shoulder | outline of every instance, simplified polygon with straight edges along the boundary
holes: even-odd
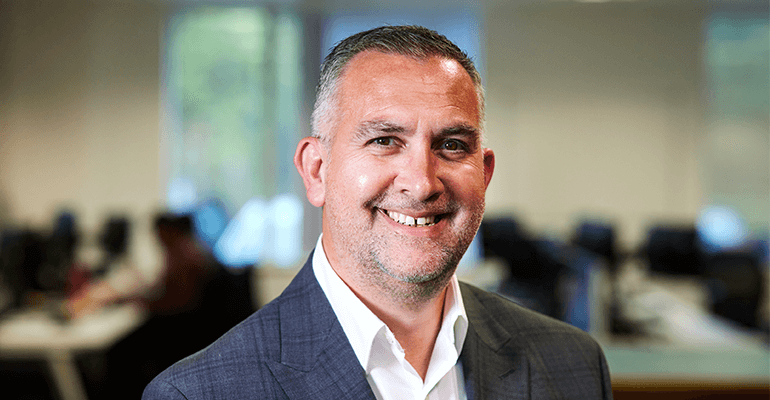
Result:
[[[239,398],[238,393],[260,393],[270,386],[272,378],[264,361],[278,359],[280,349],[274,344],[279,343],[279,321],[276,302],[267,305],[246,319],[207,347],[179,361],[156,377],[145,389],[143,399],[203,399],[220,398],[224,399]]]
[[[566,323],[527,309],[499,295],[487,292],[466,284],[461,284],[462,295],[469,321],[468,335],[463,349],[471,375],[475,372],[489,386],[501,385],[508,388],[499,392],[525,387],[533,398],[576,398],[611,399],[611,382],[605,358],[599,344],[587,333]],[[490,376],[497,378],[504,371],[513,371],[509,388],[503,381],[491,380]],[[483,387],[477,387],[481,391],[488,390]]]
[[[519,345],[542,351],[551,348],[557,350],[581,348],[589,351],[601,353],[601,349],[595,340],[586,332],[564,322],[528,309],[500,295],[488,292],[468,284],[461,283],[461,289],[469,320],[483,325],[498,324],[498,328],[502,328],[515,339]]]
[[[143,399],[228,399],[251,398],[258,394],[268,398],[282,397],[269,366],[281,361],[282,341],[282,333],[296,336],[302,334],[308,328],[290,322],[303,321],[312,313],[310,305],[322,302],[317,301],[323,294],[312,272],[312,252],[310,257],[282,294],[237,325],[206,348],[179,361],[157,376],[145,389]],[[202,325],[208,321],[199,321]]]

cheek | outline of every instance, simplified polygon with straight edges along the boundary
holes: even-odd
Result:
[[[472,163],[464,164],[459,167],[450,169],[451,179],[455,188],[457,193],[461,193],[465,196],[479,197],[478,196],[484,197],[485,189],[486,185],[484,168],[481,162],[474,162]]]
[[[360,174],[360,175],[356,177],[355,181],[358,188],[363,189],[367,187],[371,181],[371,180],[369,176],[365,174]]]
[[[485,199],[485,191],[483,185],[471,185],[465,184],[458,188],[455,192],[458,200],[467,206],[468,208],[473,210],[484,207]]]
[[[363,198],[367,201],[372,199],[380,195],[384,192],[388,190],[389,182],[389,176],[387,167],[371,165],[359,166],[351,169],[347,182],[342,182],[342,184],[350,186],[349,190],[354,191],[354,196]]]
[[[351,157],[343,160],[333,167],[335,178],[332,185],[339,191],[348,193],[350,198],[369,197],[379,190],[383,184],[385,167],[375,163],[367,162],[366,158],[358,157]]]
[[[483,171],[480,172],[476,169],[470,169],[464,174],[457,174],[453,182],[451,190],[456,201],[462,204],[464,210],[473,215],[478,215],[482,214],[485,208],[485,200],[486,186]]]

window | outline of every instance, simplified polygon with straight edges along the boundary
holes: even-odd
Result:
[[[708,118],[704,142],[703,163],[707,185],[704,189],[709,206],[729,207],[745,219],[750,234],[767,240],[770,210],[770,134],[768,106],[770,102],[770,26],[766,7],[759,10],[720,10],[712,13],[706,22],[705,60],[707,111]]]
[[[165,127],[162,144],[167,156],[167,205],[171,212],[192,214],[200,236],[222,263],[233,267],[267,262],[283,266],[293,265],[301,256],[302,204],[294,192],[301,186],[292,162],[293,150],[301,133],[302,53],[302,26],[296,15],[289,11],[262,7],[240,7],[208,6],[180,10],[170,19],[166,35],[163,92]]]

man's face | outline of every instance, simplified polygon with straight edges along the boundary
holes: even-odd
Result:
[[[494,165],[494,153],[481,147],[478,100],[471,78],[456,61],[435,57],[423,60],[371,51],[358,54],[349,62],[341,79],[332,138],[321,171],[323,183],[323,244],[331,264],[343,279],[365,280],[371,283],[395,279],[399,282],[444,285],[472,240],[480,224],[484,210],[485,191],[491,177]]]

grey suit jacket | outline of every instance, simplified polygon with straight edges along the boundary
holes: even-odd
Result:
[[[312,270],[311,258],[281,295],[245,320],[208,347],[180,361],[156,377],[145,389],[143,399],[335,399],[375,399],[362,368]],[[468,334],[461,355],[468,399],[611,399],[610,377],[600,346],[585,333],[571,326],[525,309],[501,297],[462,283],[461,290],[469,322]]]

